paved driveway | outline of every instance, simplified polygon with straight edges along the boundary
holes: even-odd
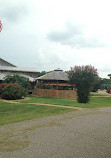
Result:
[[[104,108],[100,109],[97,109],[78,111],[60,115],[48,117],[30,121],[27,121],[10,125],[0,127],[0,158],[111,158],[111,108]]]

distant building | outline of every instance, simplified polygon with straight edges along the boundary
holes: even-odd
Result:
[[[68,74],[67,73],[60,69],[57,69],[44,75],[37,78],[38,83],[36,84],[39,86],[44,86],[48,85],[46,86],[50,85],[52,88],[53,89],[63,89],[61,90],[65,89],[67,89],[65,88],[69,85],[68,82],[69,81]]]
[[[75,85],[73,84],[69,84],[69,82],[68,73],[67,73],[60,69],[56,69],[58,70],[55,70],[44,75],[37,78],[37,82],[36,87],[33,92],[33,94],[39,96],[48,97],[65,98],[76,98],[76,94]]]
[[[29,78],[30,83],[31,82],[34,82],[37,77],[38,77],[38,73],[39,73],[37,69],[30,68],[26,68],[18,67],[12,64],[7,61],[4,60],[0,58],[0,81],[3,81],[5,76],[9,74],[16,74]]]

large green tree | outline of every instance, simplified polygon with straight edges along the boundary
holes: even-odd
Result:
[[[85,103],[89,102],[90,96],[90,92],[92,89],[96,80],[97,80],[98,76],[97,69],[96,70],[93,66],[89,65],[85,65],[87,66],[79,66],[71,67],[71,68],[68,73],[69,78],[70,82],[71,83],[76,84],[77,92],[77,99],[79,103]]]
[[[26,89],[28,89],[29,85],[29,79],[25,77],[21,76],[17,74],[10,74],[12,75],[8,74],[10,75],[6,75],[3,82],[6,83],[17,83]]]

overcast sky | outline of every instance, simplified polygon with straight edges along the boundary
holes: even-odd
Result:
[[[60,68],[64,70],[69,70],[70,66],[91,64],[93,66],[98,69],[99,75],[101,77],[107,77],[108,74],[111,73],[111,0],[0,0],[0,19],[3,25],[3,29],[0,35],[0,57],[18,66],[25,67],[29,67],[36,68],[40,71],[50,71],[55,69]]]

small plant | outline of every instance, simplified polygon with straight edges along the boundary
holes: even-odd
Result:
[[[16,83],[4,84],[2,82],[1,94],[1,98],[4,99],[10,100],[14,100],[22,98],[25,94],[25,92],[24,88],[20,85]]]

